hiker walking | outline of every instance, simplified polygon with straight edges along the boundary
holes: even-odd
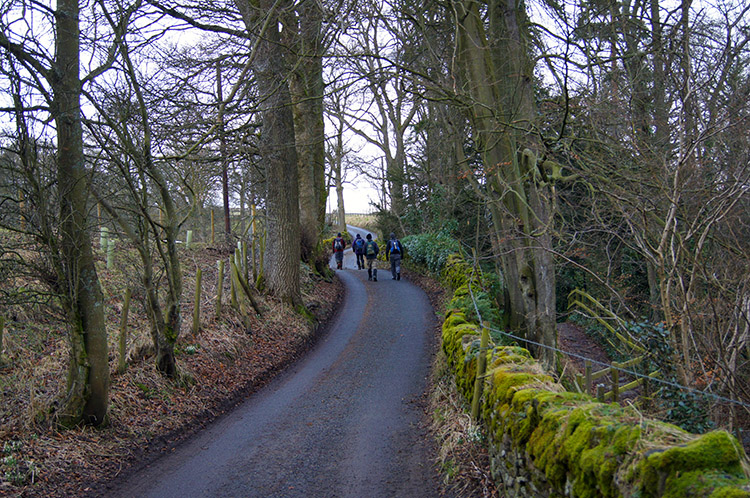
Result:
[[[367,260],[368,276],[368,280],[373,281],[377,281],[377,268],[373,268],[373,264],[379,252],[378,244],[373,240],[371,234],[367,234],[366,238],[367,240],[365,243],[365,255]]]
[[[332,242],[332,246],[337,265],[337,269],[342,269],[344,253],[346,242],[343,238],[341,233],[339,232]]]
[[[352,244],[353,249],[356,255],[358,269],[364,269],[365,267],[364,257],[365,249],[365,242],[362,238],[360,234],[357,234],[355,239]]]
[[[392,277],[393,280],[400,280],[401,264],[403,250],[400,241],[396,238],[395,233],[390,233],[390,239],[387,244],[386,251],[386,261],[390,260]]]

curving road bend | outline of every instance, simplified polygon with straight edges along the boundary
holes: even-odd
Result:
[[[237,408],[177,448],[172,453],[135,472],[109,490],[107,496],[147,497],[430,497],[442,494],[424,421],[423,399],[433,351],[434,314],[425,293],[407,281],[391,281],[389,272],[381,270],[378,282],[368,282],[366,270],[358,271],[350,249],[345,255],[345,270],[337,272],[346,287],[340,311],[328,331],[310,353]]]

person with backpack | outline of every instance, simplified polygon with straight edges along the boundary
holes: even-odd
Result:
[[[373,240],[371,234],[367,234],[366,238],[365,247],[364,253],[367,260],[368,274],[368,281],[377,281],[377,268],[373,268],[373,264],[379,252],[378,244]]]
[[[357,234],[352,246],[356,256],[358,269],[364,269],[365,267],[364,257],[365,249],[365,242],[362,238],[360,234]]]
[[[332,242],[332,246],[337,266],[337,269],[342,269],[343,264],[344,250],[346,245],[346,241],[343,238],[341,233],[339,232]]]
[[[396,238],[395,233],[390,233],[390,239],[387,244],[386,251],[386,261],[390,260],[392,277],[393,280],[400,280],[401,264],[403,249],[400,241]]]

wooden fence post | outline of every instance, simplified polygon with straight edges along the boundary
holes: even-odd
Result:
[[[196,270],[196,282],[194,303],[193,318],[193,325],[192,329],[193,333],[193,336],[197,336],[200,330],[200,303],[201,289],[202,271],[200,267]]]
[[[604,385],[598,385],[597,387],[596,394],[597,400],[601,402],[604,402],[605,398],[605,394],[606,390]]]
[[[230,256],[229,265],[230,263],[230,302],[233,309],[238,309],[237,291],[236,287],[237,285],[234,278],[232,278],[231,267],[233,262],[232,257],[234,256]]]
[[[588,394],[593,394],[592,389],[592,365],[590,360],[585,360],[585,392]]]
[[[249,275],[249,266],[247,256],[247,243],[244,239],[242,242],[242,249],[241,254],[243,266],[243,272],[245,281],[248,281]]]
[[[612,378],[612,396],[614,402],[619,402],[619,368],[621,367],[620,363],[614,362],[611,370]]]
[[[479,406],[483,388],[484,376],[486,369],[487,346],[489,341],[489,330],[485,323],[483,323],[480,344],[480,349],[477,363],[477,367],[472,404],[472,420],[477,421],[479,414]]]
[[[123,299],[123,305],[121,315],[119,335],[119,348],[118,369],[118,373],[123,374],[126,369],[126,362],[127,340],[128,331],[127,324],[129,309],[131,298],[131,288],[126,288]]]
[[[218,263],[217,293],[216,306],[216,318],[219,319],[221,315],[222,298],[223,288],[224,270],[225,264],[224,260],[219,260]]]

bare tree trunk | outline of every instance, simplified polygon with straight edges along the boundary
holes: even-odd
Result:
[[[65,287],[64,296],[70,327],[70,355],[66,397],[59,413],[59,420],[66,425],[82,423],[98,425],[106,420],[108,404],[109,372],[106,330],[103,311],[103,299],[94,261],[90,236],[87,230],[87,202],[88,180],[84,161],[80,101],[81,84],[79,77],[79,0],[59,0],[56,13],[57,27],[55,73],[56,77],[52,82],[54,94],[54,113],[57,129],[58,151],[58,181],[60,201],[62,275],[61,281]]]
[[[344,188],[343,183],[344,174],[343,169],[343,161],[345,153],[343,136],[345,125],[344,107],[339,96],[333,95],[331,102],[331,106],[329,110],[329,114],[336,122],[335,138],[332,142],[329,152],[329,159],[331,171],[331,176],[329,181],[332,181],[336,191],[337,211],[337,217],[336,224],[337,230],[343,233],[346,229],[345,212],[343,193]]]
[[[552,261],[550,228],[551,214],[548,188],[540,186],[535,180],[541,167],[537,162],[536,155],[529,151],[520,152],[519,140],[525,140],[531,148],[534,142],[522,130],[531,130],[534,118],[531,66],[526,46],[525,15],[522,3],[489,2],[492,51],[477,1],[454,2],[458,16],[458,44],[457,59],[466,78],[466,89],[472,99],[472,120],[485,166],[488,173],[488,202],[501,252],[500,256],[505,277],[510,307],[509,322],[511,328],[521,331],[530,339],[550,347],[556,346],[554,265]],[[537,355],[549,368],[555,365],[555,354],[550,348],[537,348]]]
[[[227,148],[226,143],[224,119],[223,110],[224,112],[223,99],[221,61],[216,61],[216,68],[217,90],[217,98],[219,103],[218,130],[220,141],[220,148],[222,175],[221,174],[224,223],[224,243],[228,248],[233,246],[231,227],[229,196],[228,167]]]
[[[168,184],[162,172],[154,162],[151,147],[152,135],[147,106],[136,71],[135,71],[126,48],[122,53],[139,105],[138,111],[144,135],[141,154],[136,155],[142,159],[139,165],[143,179],[141,183],[146,186],[146,176],[152,182],[161,203],[159,211],[165,213],[161,227],[163,231],[163,241],[158,227],[151,223],[154,240],[163,263],[168,284],[164,304],[164,311],[160,308],[157,291],[153,288],[153,294],[147,297],[147,306],[151,308],[150,312],[156,356],[157,369],[163,374],[173,378],[177,373],[174,350],[181,328],[181,310],[182,276],[177,244],[177,237],[180,226],[177,209]],[[147,288],[153,287],[153,277],[146,274],[151,272],[151,263],[146,261],[151,253],[147,246],[149,238],[144,234],[141,251],[144,264],[144,282]],[[141,205],[142,215],[148,218],[148,202],[144,199]]]
[[[266,175],[266,219],[267,239],[265,253],[265,283],[270,293],[295,306],[302,305],[299,273],[300,259],[300,231],[298,169],[293,117],[291,107],[291,99],[286,79],[288,74],[285,51],[281,44],[279,29],[279,13],[276,9],[276,2],[269,0],[261,0],[257,9],[247,0],[235,0],[248,30],[254,29],[257,21],[261,21],[263,28],[257,47],[253,67],[261,100],[262,128],[259,146],[260,155],[265,163]]]
[[[346,223],[344,199],[343,194],[344,190],[341,167],[341,163],[338,163],[335,169],[334,174],[335,187],[337,196],[337,230],[342,233],[346,231]]]
[[[323,12],[317,2],[302,2],[298,7],[297,15],[286,24],[291,28],[284,31],[292,34],[296,38],[292,41],[297,57],[295,68],[289,78],[289,84],[294,110],[294,125],[297,148],[299,175],[299,194],[302,260],[309,261],[314,259],[323,220],[320,215],[325,213],[325,139],[323,115],[323,95],[324,89],[322,60],[321,33]]]

